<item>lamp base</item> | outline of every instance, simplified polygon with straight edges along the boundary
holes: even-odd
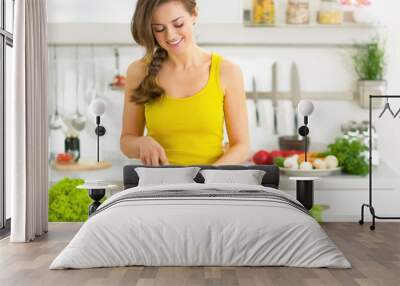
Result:
[[[296,196],[297,200],[301,202],[306,209],[309,210],[313,207],[314,197],[314,188],[313,183],[315,183],[311,180],[297,180],[296,183]]]
[[[100,200],[104,197],[106,189],[89,189],[88,192],[89,192],[89,196],[93,201],[93,202],[89,207],[88,212],[89,216],[97,210],[97,209],[101,204]]]

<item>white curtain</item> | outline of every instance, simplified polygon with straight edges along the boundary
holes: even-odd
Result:
[[[47,163],[48,151],[47,80],[48,57],[47,50],[47,27],[46,0],[20,0],[15,2],[14,39],[13,54],[14,58],[13,85],[13,93],[9,101],[6,117],[7,126],[6,135],[7,186],[11,189],[11,231],[10,242],[27,242],[32,240],[46,232],[48,228],[48,167]]]

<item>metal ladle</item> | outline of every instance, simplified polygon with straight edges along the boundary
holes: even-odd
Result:
[[[53,59],[54,79],[54,83],[53,88],[54,86],[55,104],[55,110],[54,114],[51,115],[49,122],[49,126],[50,130],[58,130],[62,128],[64,124],[64,123],[58,111],[58,78],[57,57],[57,49],[55,46],[54,50]]]
[[[95,50],[94,45],[91,45],[91,60],[92,78],[92,89],[91,89],[89,94],[90,96],[90,102],[96,98],[98,97],[97,86],[97,81],[96,83],[97,78],[96,69],[95,54]]]
[[[72,127],[78,132],[82,131],[85,127],[87,118],[81,114],[79,110],[79,85],[80,81],[79,76],[80,78],[79,70],[80,72],[79,65],[79,50],[77,46],[76,49],[76,110],[72,117],[71,122]]]

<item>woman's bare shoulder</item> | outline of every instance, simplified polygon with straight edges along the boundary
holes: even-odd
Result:
[[[221,84],[224,89],[226,89],[227,88],[229,84],[235,83],[243,81],[243,76],[240,66],[235,63],[227,59],[223,58],[220,65],[220,72]]]

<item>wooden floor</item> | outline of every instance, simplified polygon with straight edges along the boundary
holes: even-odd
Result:
[[[193,285],[259,286],[264,285],[359,285],[400,285],[400,223],[378,222],[375,232],[370,231],[367,225],[361,226],[356,223],[327,223],[322,226],[335,242],[352,264],[353,268],[348,270],[334,269],[311,269],[280,267],[135,267],[92,269],[86,270],[48,270],[48,266],[55,257],[59,253],[80,227],[80,223],[51,223],[48,234],[35,242],[27,244],[10,244],[7,238],[0,241],[0,285],[5,286],[30,285],[28,286],[43,285],[69,286],[82,285],[132,285],[143,286],[164,285],[168,286]]]

